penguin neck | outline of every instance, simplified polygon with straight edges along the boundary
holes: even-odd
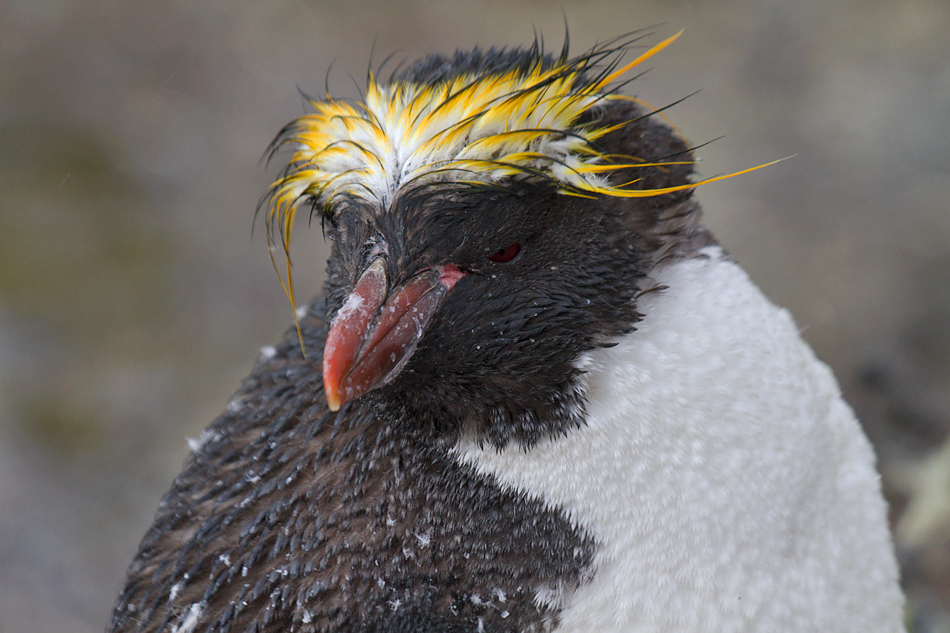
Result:
[[[800,339],[789,314],[771,304],[719,247],[709,246],[697,257],[661,265],[653,272],[660,289],[641,296],[637,304],[645,319],[613,347],[595,350],[580,360],[588,402],[586,423],[565,436],[546,440],[529,448],[510,445],[501,451],[463,442],[456,449],[456,458],[495,478],[502,486],[539,499],[561,512],[598,544],[591,581],[569,596],[551,587],[537,587],[535,599],[563,609],[557,631],[596,630],[603,632],[637,630],[740,631],[780,599],[790,555],[802,533],[795,512],[808,502],[809,521],[821,520],[821,499],[831,496],[834,477],[821,476],[835,461],[823,448],[832,444],[818,420],[825,420],[836,386],[832,377]],[[830,398],[815,400],[816,383]]]

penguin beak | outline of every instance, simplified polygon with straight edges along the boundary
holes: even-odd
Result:
[[[452,264],[431,268],[420,273],[387,295],[388,285],[385,258],[379,257],[366,269],[332,321],[325,345],[323,359],[324,389],[330,411],[338,411],[341,406],[386,383],[397,374],[412,354],[429,320],[455,283],[466,274]]]

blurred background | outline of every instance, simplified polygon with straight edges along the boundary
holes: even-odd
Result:
[[[99,632],[107,624],[115,592],[156,507],[187,454],[187,442],[217,415],[264,345],[274,343],[293,318],[268,259],[261,224],[252,232],[255,205],[277,171],[261,163],[264,149],[283,124],[304,111],[298,89],[320,96],[326,79],[335,96],[357,96],[371,58],[412,59],[425,52],[530,43],[539,32],[550,50],[560,49],[566,17],[574,53],[626,31],[655,26],[651,44],[684,28],[682,38],[647,64],[652,70],[627,91],[659,106],[701,90],[668,113],[694,145],[723,137],[701,149],[701,176],[725,173],[795,154],[791,161],[698,190],[710,227],[771,298],[790,309],[819,356],[831,364],[878,451],[916,631],[950,631],[950,290],[950,5],[946,0],[730,1],[510,0],[423,1],[125,2],[105,0],[0,0],[0,633]],[[319,290],[325,252],[319,228],[295,232],[295,282],[301,300]]]

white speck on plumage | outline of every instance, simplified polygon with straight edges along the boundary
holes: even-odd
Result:
[[[431,540],[431,532],[421,533],[413,533],[421,547],[426,548],[430,546]]]
[[[180,622],[172,631],[172,633],[193,633],[199,624],[204,608],[204,603],[195,603],[189,606]]]
[[[198,438],[185,438],[190,450],[194,453],[198,452],[205,443],[213,436],[213,432],[207,429],[203,429]]]
[[[265,346],[260,349],[260,359],[263,361],[272,359],[276,355],[277,351],[275,347],[271,346]]]

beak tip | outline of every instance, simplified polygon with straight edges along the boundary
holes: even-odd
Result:
[[[338,412],[342,405],[340,397],[339,390],[325,381],[324,390],[328,407],[333,412]]]

